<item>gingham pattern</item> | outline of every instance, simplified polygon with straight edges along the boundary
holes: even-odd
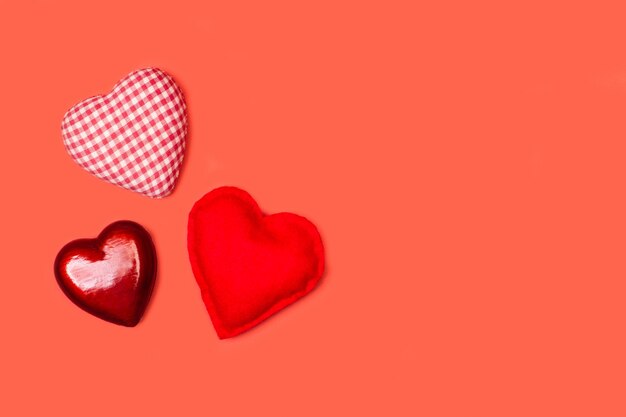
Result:
[[[148,68],[133,72],[118,82],[110,94],[90,98],[72,107],[63,118],[62,131],[64,144],[71,157],[82,167],[97,177],[127,189],[155,198],[165,197],[173,191],[183,159],[187,129],[186,105],[180,89],[169,75],[158,69]]]

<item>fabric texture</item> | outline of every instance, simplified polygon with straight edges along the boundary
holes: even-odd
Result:
[[[62,135],[66,150],[76,163],[97,177],[119,186],[153,198],[165,197],[173,191],[183,160],[188,126],[185,103],[181,90],[169,75],[157,68],[148,68],[133,72],[117,83],[109,94],[86,99],[69,110],[62,120]]]
[[[255,201],[246,191],[232,187],[223,187],[211,191],[195,203],[189,215],[188,230],[188,251],[193,272],[200,288],[202,297],[219,338],[229,338],[248,330],[310,292],[319,282],[324,270],[324,251],[321,238],[315,226],[306,218],[290,213],[264,215]]]

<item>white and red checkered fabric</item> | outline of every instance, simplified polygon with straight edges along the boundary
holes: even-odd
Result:
[[[72,107],[63,118],[62,131],[64,144],[71,157],[82,167],[97,177],[127,189],[155,198],[165,197],[172,192],[178,177],[184,155],[187,126],[186,106],[181,90],[170,76],[155,67],[136,71],[119,81],[109,94],[90,98]]]

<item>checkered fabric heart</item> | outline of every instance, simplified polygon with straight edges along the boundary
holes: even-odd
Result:
[[[97,177],[124,188],[155,198],[165,197],[172,192],[178,177],[184,154],[187,128],[186,105],[180,89],[169,75],[158,69],[148,68],[133,72],[118,82],[109,94],[90,98],[72,107],[63,118],[62,127],[63,142],[68,153],[80,166]]]

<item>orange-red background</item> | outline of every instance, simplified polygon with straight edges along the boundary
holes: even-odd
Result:
[[[586,5],[548,2],[386,1],[104,1],[5,1],[0,7],[0,166],[2,182],[0,321],[0,415],[185,415],[225,415],[626,416],[626,302],[626,10],[593,2]],[[251,192],[267,212],[294,211],[317,223],[326,243],[328,267],[324,283],[305,299],[241,337],[219,342],[206,313],[188,263],[185,244],[187,211],[199,196],[220,185],[236,185]],[[63,151],[59,125],[65,110],[81,99],[107,91],[130,70],[156,65],[172,74],[187,94],[191,127],[188,152],[178,188],[167,200],[151,200],[99,181],[78,168]],[[86,315],[65,298],[54,281],[51,265],[58,249],[71,239],[96,235],[107,223],[124,218],[139,221],[152,232],[161,262],[157,287],[144,320],[134,329],[121,328]]]

